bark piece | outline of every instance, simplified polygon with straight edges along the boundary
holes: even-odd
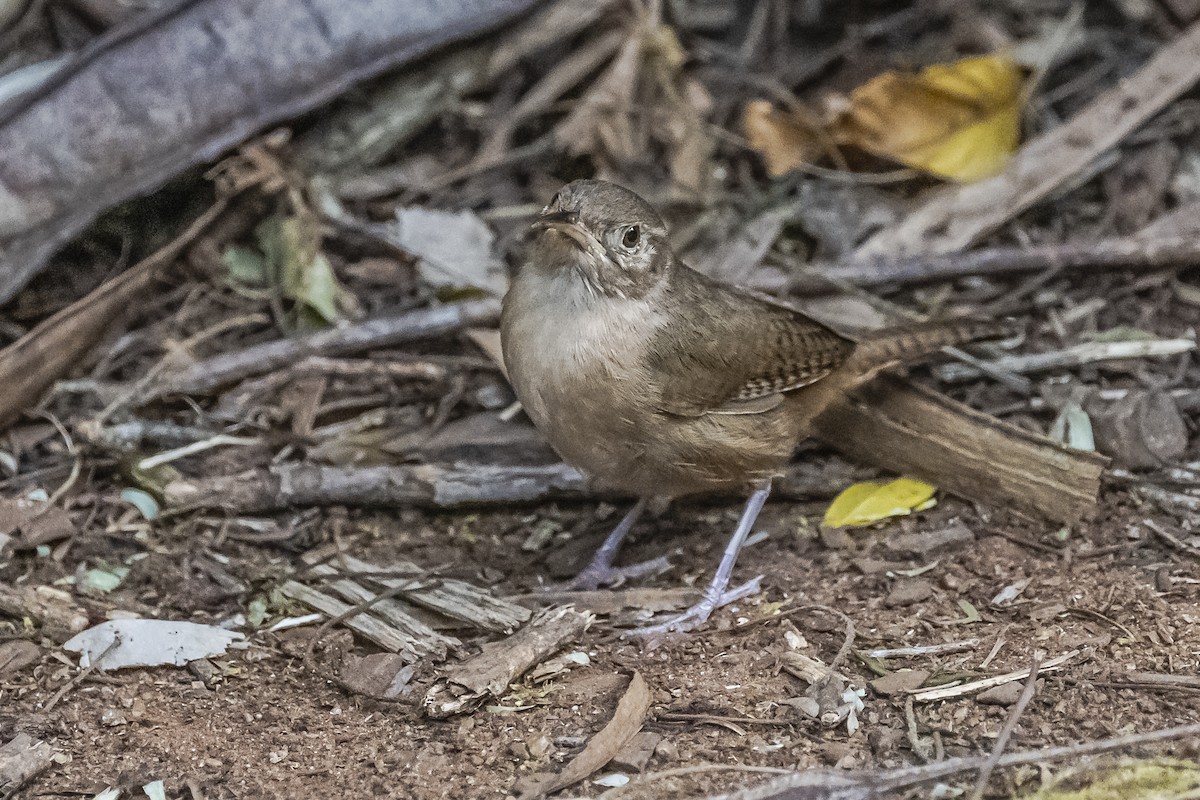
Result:
[[[447,669],[445,676],[430,689],[424,700],[424,708],[429,717],[440,719],[472,710],[489,698],[502,696],[513,683],[532,667],[555,653],[567,644],[579,638],[590,625],[594,617],[568,606],[548,609],[535,615],[525,626],[508,638],[486,644],[478,655],[463,663]]]
[[[18,733],[13,739],[0,747],[0,792],[5,798],[15,795],[16,791],[50,766],[53,761],[54,753],[53,749],[48,743],[34,738],[25,733]]]
[[[523,606],[494,597],[489,591],[463,581],[432,576],[427,580],[418,580],[412,589],[406,590],[401,595],[408,601],[441,614],[447,617],[487,631],[509,633],[531,618],[531,611]],[[422,571],[417,565],[403,561],[380,566],[342,553],[336,560],[350,570],[363,573],[382,573],[391,571],[421,575]],[[392,590],[403,583],[413,583],[412,579],[400,578],[372,577],[367,579]],[[327,564],[315,568],[319,574],[335,574],[336,570]]]
[[[925,480],[961,496],[1001,506],[1011,506],[1064,523],[1073,523],[1093,513],[1107,459],[1097,454],[1073,450],[966,407],[934,392],[912,385],[895,376],[882,376],[845,400],[834,404],[818,421],[818,437],[855,459]]]

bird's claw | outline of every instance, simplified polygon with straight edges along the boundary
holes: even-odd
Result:
[[[716,609],[761,591],[761,582],[764,577],[760,575],[746,583],[717,595],[710,595],[707,591],[703,598],[697,603],[678,615],[658,624],[632,629],[623,633],[622,636],[637,636],[642,638],[651,639],[673,633],[683,633],[696,629],[705,623]]]

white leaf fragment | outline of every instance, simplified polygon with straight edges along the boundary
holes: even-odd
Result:
[[[390,229],[390,238],[399,247],[420,259],[421,279],[435,287],[473,287],[486,290],[501,297],[507,288],[507,278],[504,266],[493,250],[494,234],[485,222],[469,210],[454,212],[418,207],[402,207],[396,211],[396,221]]]
[[[208,625],[183,621],[140,619],[119,619],[105,622],[83,631],[66,642],[63,646],[67,651],[80,653],[80,667],[85,668],[93,666],[103,671],[131,667],[172,665],[181,666],[195,660],[224,654],[231,644],[245,640],[243,634]]]

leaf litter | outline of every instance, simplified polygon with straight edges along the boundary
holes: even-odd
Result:
[[[1182,515],[1165,514],[1114,488],[1097,521],[1073,527],[1065,551],[1053,530],[994,508],[973,508],[948,495],[921,515],[888,516],[888,530],[916,537],[963,525],[962,548],[930,557],[922,547],[891,548],[870,526],[848,542],[854,557],[814,541],[814,525],[833,490],[870,476],[817,451],[806,455],[762,520],[771,536],[738,567],[768,574],[767,592],[697,636],[646,653],[605,639],[608,628],[650,608],[689,602],[687,583],[704,575],[703,552],[729,521],[711,506],[686,504],[675,515],[641,525],[630,557],[670,554],[674,569],[658,588],[635,586],[595,597],[594,609],[609,617],[557,649],[543,641],[522,677],[504,648],[524,620],[484,622],[510,594],[535,607],[573,598],[530,599],[552,560],[575,564],[561,551],[603,534],[587,490],[572,482],[534,515],[547,521],[536,551],[525,552],[529,511],[416,511],[429,486],[467,501],[503,460],[527,456],[514,436],[479,441],[454,428],[453,458],[481,458],[448,471],[436,450],[398,449],[385,457],[410,462],[388,476],[402,501],[372,485],[362,506],[248,511],[163,505],[156,517],[120,500],[131,478],[153,498],[164,495],[124,465],[220,436],[259,439],[257,446],[179,452],[172,481],[232,475],[225,500],[254,476],[274,476],[292,493],[370,475],[307,462],[318,449],[311,436],[388,413],[381,426],[425,439],[472,415],[491,417],[512,400],[497,371],[451,325],[353,352],[360,369],[329,370],[299,406],[288,399],[311,373],[291,367],[311,355],[297,328],[337,326],[317,346],[341,347],[376,321],[345,325],[358,311],[417,306],[476,289],[498,291],[516,233],[562,180],[591,171],[636,185],[652,197],[681,237],[719,204],[744,245],[723,268],[788,275],[809,253],[812,218],[829,204],[811,192],[791,197],[797,175],[769,184],[732,135],[748,91],[728,91],[726,80],[777,78],[787,92],[859,86],[868,102],[853,126],[859,148],[903,165],[906,147],[927,165],[988,169],[1003,137],[987,121],[1013,119],[998,90],[970,116],[949,107],[986,88],[975,63],[944,60],[945,75],[879,67],[984,49],[951,33],[871,25],[812,78],[796,79],[763,3],[730,70],[728,41],[677,9],[711,4],[671,4],[661,15],[652,3],[633,23],[623,14],[599,27],[623,37],[614,59],[508,131],[513,150],[485,169],[469,169],[474,145],[541,69],[537,57],[506,73],[503,89],[442,87],[450,107],[421,138],[391,148],[400,161],[424,159],[421,181],[354,206],[354,213],[388,227],[398,209],[450,209],[428,219],[471,244],[441,257],[461,275],[431,268],[421,253],[311,217],[294,194],[251,209],[241,206],[186,254],[189,276],[154,277],[158,301],[97,364],[86,363],[46,405],[72,430],[81,417],[104,410],[114,388],[126,392],[167,352],[191,359],[287,344],[287,355],[174,394],[140,393],[118,407],[118,424],[168,421],[203,433],[182,442],[89,447],[81,477],[61,495],[71,464],[53,444],[5,445],[6,486],[15,496],[36,484],[68,534],[6,553],[0,607],[22,653],[13,661],[17,714],[41,715],[47,698],[63,697],[47,715],[77,759],[55,781],[93,787],[118,784],[119,751],[193,754],[201,790],[217,796],[227,780],[372,795],[400,786],[418,796],[508,788],[529,775],[559,775],[620,704],[633,671],[655,688],[642,720],[659,737],[644,761],[657,770],[723,761],[761,767],[897,765],[944,746],[948,757],[988,748],[997,720],[970,697],[921,705],[907,719],[896,698],[853,689],[868,675],[856,664],[837,663],[843,682],[806,683],[795,675],[836,661],[844,631],[805,610],[811,600],[845,609],[866,649],[905,652],[922,684],[990,677],[1022,666],[1032,642],[1085,655],[1042,679],[1055,691],[1033,699],[1018,735],[1027,745],[1101,739],[1127,726],[1149,729],[1190,713],[1188,686],[1146,680],[1130,689],[1123,664],[1160,678],[1185,678],[1197,614],[1185,555],[1194,533]],[[1160,274],[1076,277],[1068,269],[1048,283],[1023,288],[1002,278],[967,278],[952,286],[898,291],[892,299],[931,314],[1000,298],[1032,318],[1029,349],[1064,349],[1120,322],[1166,342],[1195,322]],[[223,683],[132,675],[132,683],[75,681],[51,645],[104,616],[157,612],[216,622],[244,613],[263,645],[234,655]],[[1055,364],[1029,381],[1040,393],[1064,377],[1135,400],[1142,388],[1170,386],[1185,440],[1153,438],[1170,414],[1118,411],[1152,424],[1122,427],[1129,450],[1177,463],[1190,458],[1186,390],[1197,377],[1187,354],[1159,360]],[[1079,50],[1019,112],[1033,133],[1051,127],[1108,82],[1106,70],[1135,33],[1100,27],[1088,15],[1088,34],[1106,41],[1105,55]],[[398,709],[485,652],[504,663],[476,710],[432,726]],[[1110,182],[1101,178],[1091,202],[1069,192],[996,235],[1055,246],[1061,237],[1103,229]],[[388,653],[351,633],[353,620],[380,619],[390,599],[446,641],[446,661]],[[634,770],[600,764],[574,790],[595,795],[610,776],[627,790],[699,796],[752,779],[736,772],[686,774],[641,786]],[[969,377],[953,395],[1033,430],[1048,430],[1062,404],[1028,402]],[[576,160],[519,153],[590,100],[601,100],[578,130]],[[321,625],[279,590],[288,577],[340,604],[336,624]],[[362,558],[325,575],[301,558],[316,537]],[[89,595],[65,579],[114,563],[131,567],[107,594]],[[901,170],[879,185],[897,210],[929,184]],[[850,143],[829,137],[847,153],[810,150],[855,190]],[[923,573],[923,587],[908,606],[882,604],[897,578]],[[1131,194],[1150,219],[1170,199],[1158,178]],[[430,605],[455,608],[465,584],[478,592],[480,615],[448,616]],[[983,662],[951,640],[960,622],[992,653]],[[243,730],[239,743],[186,725],[202,701],[212,731]],[[1154,122],[1139,137],[1169,136],[1176,147],[1191,150],[1187,135]],[[787,649],[777,628],[795,618],[807,645]],[[122,737],[89,727],[119,704]],[[847,224],[835,253],[852,253],[866,227]],[[1148,535],[1132,516],[1148,516],[1185,550]],[[775,92],[765,118],[800,108]],[[1103,449],[1102,411],[1081,400]],[[1168,309],[1148,319],[1134,302],[1154,299]],[[301,225],[261,238],[263,220]],[[1137,633],[1136,648],[1104,631],[1118,626]],[[870,74],[885,76],[894,89],[870,95]],[[1028,579],[1015,602],[987,602]],[[921,152],[931,130],[950,150]],[[932,108],[946,115],[939,129],[918,112]],[[496,311],[486,309],[470,324],[490,326]],[[529,500],[525,482],[503,497]],[[525,430],[512,411],[499,425]],[[304,405],[313,424],[292,427]],[[904,96],[918,111],[887,107]],[[414,369],[367,369],[371,361]],[[36,358],[13,367],[23,379]],[[468,334],[487,348],[495,337]]]

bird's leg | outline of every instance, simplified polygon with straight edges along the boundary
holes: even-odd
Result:
[[[746,503],[736,529],[726,547],[720,563],[714,576],[699,602],[679,615],[659,624],[631,630],[630,634],[642,636],[655,636],[667,633],[689,631],[703,624],[715,609],[758,591],[761,580],[761,576],[731,590],[727,590],[738,555],[770,493],[771,485],[769,480],[756,483],[754,491]]]
[[[643,498],[638,500],[622,519],[597,550],[588,565],[568,583],[557,588],[572,590],[594,591],[601,586],[617,582],[621,580],[663,571],[670,566],[664,556],[649,561],[618,568],[613,565],[622,543],[647,506],[647,500]]]

